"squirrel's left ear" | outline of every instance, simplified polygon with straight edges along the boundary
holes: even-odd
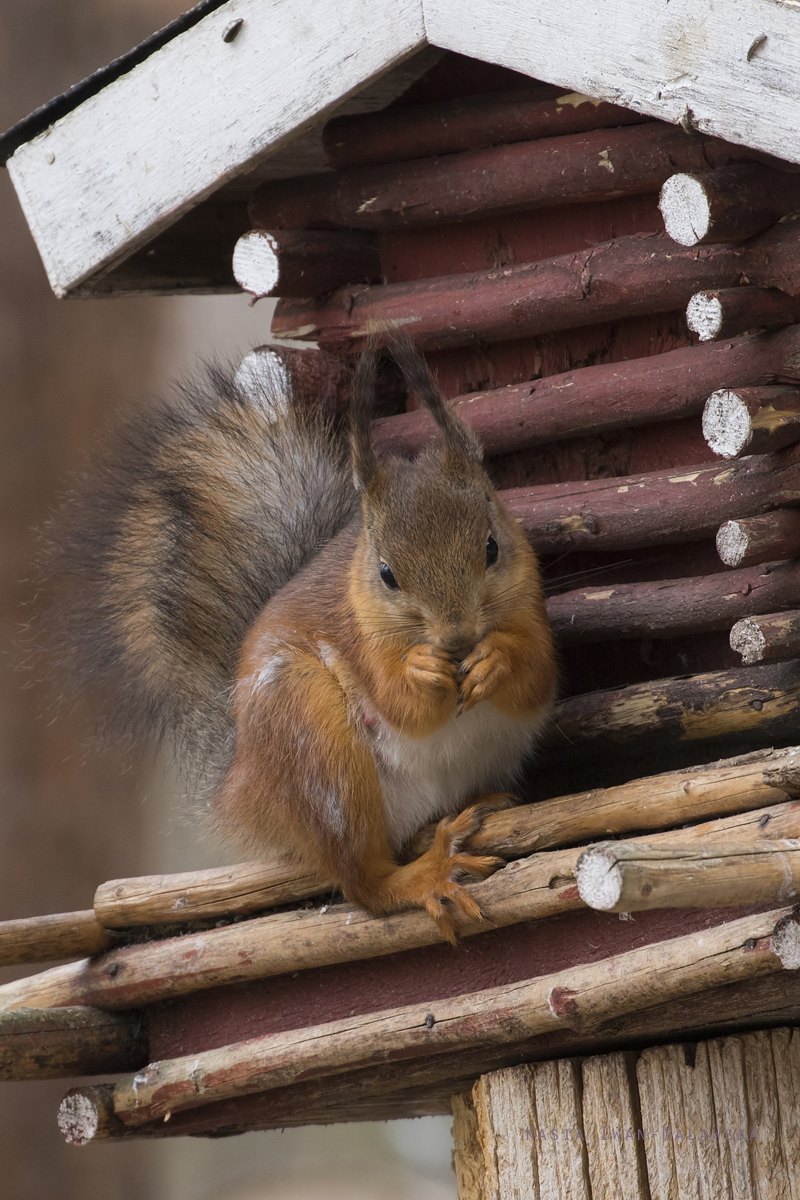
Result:
[[[358,491],[365,491],[376,472],[378,465],[371,438],[371,427],[374,409],[376,380],[379,348],[377,339],[371,336],[360,356],[353,380],[350,408],[350,442],[354,484]]]
[[[408,386],[430,412],[442,434],[444,445],[449,453],[470,463],[481,464],[483,457],[483,450],[473,432],[459,419],[443,397],[426,361],[416,348],[410,337],[405,334],[395,334],[390,344],[391,350]]]

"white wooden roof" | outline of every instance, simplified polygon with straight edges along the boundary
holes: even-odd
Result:
[[[286,149],[300,151],[304,137],[349,100],[349,108],[383,107],[429,64],[428,46],[451,50],[773,154],[800,164],[800,0],[517,0],[309,0],[230,0],[17,150],[7,165],[56,295],[88,294],[94,282],[219,188],[262,165],[283,163],[273,174],[296,174],[309,169],[295,153],[287,170]]]

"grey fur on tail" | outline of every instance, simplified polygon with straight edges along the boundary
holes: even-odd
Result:
[[[229,370],[213,364],[198,378],[176,389],[170,398],[124,422],[47,530],[46,572],[58,579],[58,605],[50,617],[51,639],[75,684],[101,684],[107,694],[104,733],[170,737],[193,777],[213,775],[224,768],[231,741],[230,686],[245,633],[264,603],[352,518],[357,505],[345,439],[315,409],[279,392],[270,377],[249,381],[245,392]]]

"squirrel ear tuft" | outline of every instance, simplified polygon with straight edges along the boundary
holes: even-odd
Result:
[[[452,455],[470,463],[481,464],[483,457],[482,447],[473,433],[456,415],[443,397],[426,361],[416,348],[408,334],[393,332],[388,345],[403,375],[409,389],[415,393],[422,404],[428,409],[441,432],[445,448]]]
[[[371,429],[375,400],[375,391],[379,350],[378,338],[371,334],[359,359],[353,380],[350,408],[350,443],[354,485],[357,491],[364,491],[374,476],[378,465],[371,438]]]

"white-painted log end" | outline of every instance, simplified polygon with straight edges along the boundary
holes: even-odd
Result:
[[[276,241],[268,232],[260,230],[250,230],[239,238],[234,249],[232,263],[233,275],[240,287],[257,299],[275,295],[279,276],[278,249]]]
[[[262,346],[255,349],[244,357],[235,375],[235,384],[253,405],[261,409],[268,418],[274,419],[287,410],[292,384],[290,373],[280,353],[269,346]]]
[[[722,562],[729,567],[735,567],[739,566],[747,553],[749,541],[747,534],[739,521],[726,521],[720,527],[716,536],[716,548]]]
[[[691,175],[679,173],[668,178],[662,187],[659,199],[659,205],[664,221],[667,234],[678,244],[689,247],[696,245],[710,232],[710,214],[708,200],[702,183]]]
[[[800,969],[800,920],[794,915],[790,915],[781,919],[776,926],[772,938],[772,948],[779,958],[784,968],[790,970]]]
[[[686,313],[687,324],[690,331],[698,335],[701,342],[712,341],[718,337],[722,328],[723,314],[721,301],[713,293],[701,292],[693,295],[687,306]]]
[[[84,1145],[96,1139],[100,1133],[102,1123],[99,1108],[94,1098],[83,1089],[73,1089],[65,1095],[60,1104],[57,1116],[58,1129],[67,1143],[73,1145]]]
[[[724,458],[735,458],[744,452],[752,438],[752,426],[749,412],[745,403],[736,391],[723,389],[713,392],[706,402],[702,418],[702,430],[707,444],[714,453]]]
[[[752,665],[763,661],[766,648],[766,638],[758,625],[752,618],[746,618],[739,621],[732,627],[730,635],[730,645],[733,650],[742,655],[742,665]]]
[[[576,879],[580,897],[588,906],[601,911],[611,911],[619,901],[622,891],[622,874],[612,849],[603,846],[589,849],[582,854],[577,864]]]

